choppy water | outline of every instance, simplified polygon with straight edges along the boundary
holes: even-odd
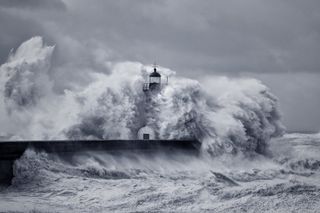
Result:
[[[271,140],[269,157],[258,156],[249,157],[225,155],[215,158],[200,158],[179,154],[172,156],[158,154],[150,156],[132,153],[125,153],[116,156],[105,153],[82,153],[67,159],[63,159],[44,153],[39,153],[29,150],[15,164],[15,178],[12,185],[8,188],[2,188],[0,194],[0,211],[35,212],[142,212],[152,211],[169,212],[269,212],[319,212],[320,202],[320,135],[287,134],[282,138]]]

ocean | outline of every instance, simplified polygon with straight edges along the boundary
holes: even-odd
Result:
[[[67,159],[52,154],[40,153],[28,149],[21,158],[15,162],[14,169],[15,177],[11,186],[0,188],[0,212],[318,212],[320,205],[320,134],[308,134],[290,133],[270,141],[267,154],[248,156],[241,154],[225,154],[217,157],[203,156],[191,156],[181,153],[170,155],[163,153],[152,155],[147,155],[140,153],[131,153],[112,154],[104,152],[89,152],[77,154]]]

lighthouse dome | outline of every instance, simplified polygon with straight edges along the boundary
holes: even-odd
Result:
[[[155,71],[151,73],[150,76],[151,77],[161,77],[161,76],[156,70],[156,69],[153,70]]]

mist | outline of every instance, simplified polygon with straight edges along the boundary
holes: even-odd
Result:
[[[152,127],[160,139],[174,139],[195,138],[202,143],[202,149],[214,155],[219,155],[225,152],[234,153],[264,153],[270,138],[282,135],[284,130],[278,108],[277,99],[261,81],[253,79],[234,79],[218,76],[210,80],[210,87],[195,80],[180,77],[177,72],[163,67],[159,68],[161,74],[169,78],[169,82],[159,94],[152,96],[150,110],[145,113],[146,104],[142,87],[152,66],[136,62],[117,62],[105,61],[111,73],[104,73],[93,71],[86,73],[90,82],[86,84],[75,87],[71,85],[61,93],[54,90],[55,79],[49,74],[56,69],[51,65],[52,57],[56,47],[46,45],[41,37],[34,37],[21,44],[19,48],[11,52],[7,62],[1,65],[1,115],[2,137],[9,140],[18,139],[28,140],[33,139],[136,139],[138,130],[145,125]],[[186,127],[186,115],[192,120]]]

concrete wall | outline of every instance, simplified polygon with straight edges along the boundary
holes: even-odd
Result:
[[[0,184],[4,184],[6,185],[10,184],[13,177],[13,166],[14,160],[0,160]]]
[[[16,159],[20,158],[27,148],[31,148],[51,153],[63,154],[74,153],[84,151],[108,151],[112,152],[117,151],[143,151],[150,152],[168,152],[177,150],[182,151],[186,151],[197,154],[199,151],[200,143],[195,140],[82,140],[78,141],[62,140],[60,141],[5,141],[0,142],[0,184],[10,184],[11,180],[13,177],[13,164]]]

